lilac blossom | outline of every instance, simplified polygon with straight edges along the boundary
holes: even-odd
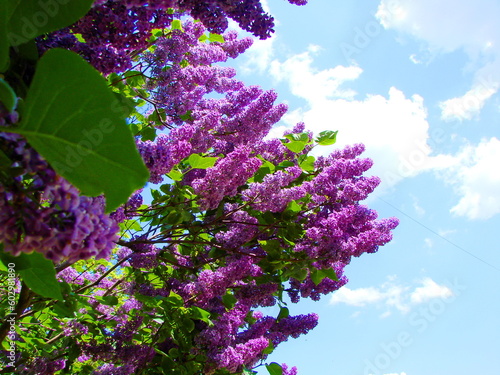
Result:
[[[118,238],[118,225],[109,215],[105,214],[105,203],[102,197],[95,198],[80,196],[78,190],[61,177],[57,176],[44,159],[29,146],[24,139],[16,135],[0,133],[0,140],[10,151],[14,167],[22,168],[26,176],[32,176],[33,181],[29,187],[22,186],[22,175],[11,181],[11,186],[0,185],[0,239],[4,244],[4,250],[14,255],[36,251],[43,253],[47,258],[58,262],[64,260],[72,262],[92,257],[101,258],[108,258]]]

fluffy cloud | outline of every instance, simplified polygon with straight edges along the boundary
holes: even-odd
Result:
[[[424,171],[435,171],[453,186],[458,195],[458,203],[451,209],[454,214],[472,219],[487,219],[500,212],[499,182],[495,174],[489,173],[499,158],[499,148],[494,146],[496,139],[466,148],[457,155],[433,155],[431,146],[443,135],[435,134],[436,128],[430,132],[423,98],[418,95],[408,96],[396,87],[391,87],[386,94],[360,96],[352,87],[352,82],[362,78],[363,69],[356,65],[317,69],[314,58],[321,52],[321,47],[312,45],[305,51],[285,59],[276,57],[274,38],[269,41],[257,41],[245,63],[247,71],[257,71],[288,86],[293,95],[304,100],[304,105],[286,114],[281,125],[273,129],[270,136],[281,136],[285,128],[304,120],[308,129],[318,133],[324,130],[339,130],[336,148],[347,144],[364,143],[367,150],[364,155],[374,160],[374,166],[369,173],[380,176],[383,183],[378,190],[379,195],[407,177],[413,177]],[[470,14],[473,18],[470,24],[478,26],[478,19],[483,20],[488,1],[482,0],[478,3],[478,11],[467,12],[468,7],[476,4],[459,4],[456,9],[447,0],[440,0],[432,4],[427,0],[418,3],[405,0],[383,0],[376,15],[383,25],[411,34],[427,42],[430,49],[447,52],[463,47],[470,55],[491,53],[490,62],[477,70],[477,79],[472,88],[461,97],[449,99],[440,104],[443,120],[465,120],[477,116],[487,100],[497,93],[500,80],[500,64],[494,69],[500,58],[487,48],[482,53],[478,45],[489,35],[493,44],[496,39],[489,15],[483,29],[464,32],[461,16],[453,21],[447,18],[443,22],[439,19],[449,7],[453,8],[452,16]],[[318,148],[316,152],[329,153],[330,148]],[[450,28],[459,34],[449,32]]]
[[[488,219],[500,212],[500,175],[496,172],[500,158],[500,140],[494,137],[490,139],[485,139],[476,146],[470,145],[462,149],[454,158],[454,167],[443,173],[446,181],[454,186],[456,191],[460,195],[460,200],[450,211],[459,216],[464,216],[470,219]]]
[[[494,82],[488,82],[484,80],[479,83],[461,97],[453,98],[440,103],[440,107],[442,111],[441,118],[446,121],[455,120],[463,121],[464,120],[471,120],[473,117],[478,115],[483,107],[486,101],[498,91],[498,83]]]
[[[288,114],[283,120],[290,126],[299,121],[305,121],[307,128],[317,133],[324,130],[339,130],[337,147],[355,143],[365,143],[367,150],[365,155],[374,159],[375,165],[370,172],[381,177],[383,187],[391,187],[404,178],[413,176],[432,167],[437,159],[430,156],[431,149],[427,143],[429,126],[426,118],[427,114],[422,97],[415,95],[409,98],[401,91],[393,86],[386,95],[368,95],[362,98],[357,98],[357,92],[347,87],[348,83],[359,78],[362,74],[362,69],[357,65],[335,67],[321,70],[314,67],[314,56],[322,51],[318,46],[310,46],[307,51],[290,57],[284,61],[272,60],[270,72],[274,79],[287,83],[292,93],[296,96],[305,100],[306,105]],[[326,153],[329,149],[319,149]],[[283,130],[276,128],[276,133]]]
[[[432,248],[434,245],[434,241],[430,238],[425,238],[424,241],[425,246],[428,248]]]
[[[271,63],[270,74],[279,81],[287,79],[291,92],[296,96],[304,99],[311,105],[337,98],[352,99],[356,93],[352,90],[342,88],[343,83],[357,79],[362,74],[362,69],[356,66],[345,67],[340,65],[333,68],[322,70],[318,70],[313,67],[313,56],[321,51],[321,47],[311,44],[306,52],[292,56],[283,62],[275,60]]]
[[[475,69],[475,77],[470,89],[460,97],[452,98],[441,103],[442,115],[443,120],[469,120],[478,115],[485,102],[498,91],[500,79],[500,51],[498,47],[500,40],[500,28],[498,22],[498,14],[500,14],[500,2],[493,0],[478,0],[473,2],[446,0],[423,0],[419,1],[405,0],[382,0],[380,4],[376,15],[382,25],[387,29],[391,28],[412,36],[424,42],[427,47],[427,53],[435,54],[463,50],[470,58],[470,68]],[[410,58],[414,61],[421,61],[414,53]]]
[[[421,281],[422,286],[418,287],[411,293],[410,298],[411,302],[415,304],[423,303],[435,298],[448,298],[453,295],[452,291],[447,287],[442,285],[438,285],[436,282],[429,278],[426,278]]]
[[[385,298],[385,294],[377,288],[373,287],[365,288],[360,288],[352,290],[347,287],[343,287],[332,296],[330,300],[330,304],[343,303],[351,306],[355,306],[362,307],[368,304],[379,302]]]
[[[274,33],[271,37],[265,40],[254,39],[252,46],[245,52],[246,61],[241,65],[240,69],[242,73],[247,74],[251,74],[255,72],[264,73],[269,66],[272,60],[274,53],[274,46],[278,37]]]
[[[378,287],[351,289],[344,287],[333,294],[330,300],[330,304],[337,304],[342,303],[352,306],[363,307],[369,305],[375,305],[387,309],[381,316],[385,317],[389,315],[394,308],[403,313],[409,312],[413,306],[424,303],[436,298],[446,299],[454,295],[452,291],[448,286],[440,285],[430,278],[424,278],[416,283],[416,285],[406,286],[399,285],[394,277],[390,277],[385,283]]]

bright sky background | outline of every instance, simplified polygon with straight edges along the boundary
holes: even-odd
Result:
[[[285,128],[303,120],[311,131],[339,130],[337,147],[358,142],[367,144],[366,156],[374,158],[372,173],[382,177],[383,183],[367,203],[384,217],[397,216],[401,222],[392,242],[374,254],[366,254],[345,268],[350,281],[347,286],[317,302],[307,302],[289,306],[293,314],[315,312],[320,315],[320,325],[309,334],[281,345],[268,360],[297,366],[301,375],[471,375],[498,375],[500,371],[500,247],[498,237],[500,227],[500,0],[348,0],[313,0],[305,7],[292,6],[283,0],[271,0],[267,4],[278,23],[272,40],[257,43],[235,63],[245,83],[277,89],[281,101],[289,103],[290,111],[281,124]],[[263,368],[258,374],[268,374]]]

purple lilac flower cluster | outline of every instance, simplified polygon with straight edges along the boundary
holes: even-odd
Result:
[[[105,74],[124,71],[130,68],[134,54],[144,50],[149,46],[148,40],[153,29],[160,29],[168,27],[171,23],[173,16],[167,12],[166,8],[150,6],[128,6],[125,1],[116,0],[96,3],[85,16],[69,28],[59,30],[38,41],[39,48],[42,52],[48,49],[57,47],[73,50],[85,58],[98,70]],[[84,41],[79,40],[74,34],[79,34]]]
[[[183,30],[173,30],[169,35],[159,38],[156,42],[154,52],[145,53],[144,57],[151,70],[151,78],[148,83],[148,89],[153,91],[152,99],[166,112],[167,117],[166,124],[179,125],[183,122],[180,117],[190,111],[194,110],[204,95],[214,91],[220,93],[238,90],[243,87],[243,83],[233,78],[237,72],[232,68],[212,64],[224,62],[229,58],[234,58],[245,51],[252,43],[251,38],[237,39],[235,32],[229,32],[223,35],[228,39],[228,43],[206,43],[199,40],[206,30],[202,24],[189,21],[183,23]]]
[[[306,253],[310,259],[314,259],[313,266],[318,269],[334,269],[339,280],[325,279],[317,285],[312,280],[309,275],[302,283],[292,278],[290,296],[294,302],[298,301],[299,295],[318,300],[321,294],[325,294],[336,290],[346,283],[347,279],[342,275],[344,266],[350,263],[352,257],[358,257],[364,253],[372,253],[392,239],[391,231],[398,225],[398,220],[394,218],[377,220],[377,212],[359,204],[359,201],[364,199],[373,191],[380,181],[377,177],[365,177],[361,175],[372,166],[372,160],[357,158],[364,150],[364,145],[355,145],[341,150],[337,150],[328,157],[320,157],[316,162],[316,168],[319,173],[310,181],[306,182],[302,185],[311,198],[308,208],[313,214],[304,213],[307,220],[304,227],[305,236],[296,243],[294,251]]]
[[[66,365],[66,359],[50,360],[44,357],[38,357],[28,366],[22,365],[17,368],[17,374],[22,375],[34,374],[41,375],[52,375],[59,371],[64,369]]]
[[[218,193],[214,193],[213,199],[204,201],[204,207],[212,207],[218,204],[224,195],[231,194],[251,175],[258,166],[256,161],[242,162],[244,158],[248,159],[249,150],[264,137],[288,109],[284,104],[274,104],[278,96],[273,90],[265,91],[256,86],[245,87],[242,82],[232,78],[236,74],[234,69],[214,64],[234,57],[246,50],[251,43],[249,38],[238,40],[236,32],[228,32],[225,36],[229,42],[207,44],[199,41],[199,36],[205,32],[205,28],[202,24],[188,21],[183,24],[183,30],[175,30],[167,37],[158,39],[154,52],[145,54],[145,59],[151,67],[151,78],[148,83],[148,87],[152,92],[152,99],[158,107],[166,111],[166,126],[179,126],[166,135],[162,134],[154,142],[137,140],[139,151],[151,172],[150,181],[156,183],[162,182],[162,176],[170,171],[174,165],[193,153],[210,153],[214,155],[224,154],[227,160],[220,160],[214,169],[206,172],[200,171],[190,172],[184,181],[194,187],[206,185],[209,180],[217,180],[216,175],[232,177],[232,181],[218,182]],[[249,163],[247,171],[241,175],[224,170],[222,173],[216,172],[231,165],[236,169],[241,161],[244,167]],[[205,98],[211,91],[226,95],[221,98]],[[189,61],[188,66],[180,63],[184,61]]]
[[[152,360],[152,359],[156,353],[152,348],[146,345],[136,345],[132,344],[126,345],[120,344],[114,348],[111,344],[97,344],[95,343],[91,345],[82,345],[82,351],[86,357],[102,360],[105,364],[99,367],[93,374],[100,375],[128,375],[133,374],[139,369]]]
[[[287,186],[299,177],[302,173],[302,169],[298,166],[289,167],[282,171],[278,171],[273,174],[269,174],[265,176],[263,182],[250,184],[249,188],[242,193],[245,201],[251,202],[252,208],[262,211],[280,212],[284,210],[289,202],[301,199],[306,195],[306,191],[303,186],[296,186],[288,188]]]
[[[204,210],[216,208],[224,198],[236,195],[238,187],[242,186],[251,176],[253,176],[261,164],[260,160],[251,156],[251,151],[249,147],[241,146],[230,153],[224,158],[220,159],[214,167],[207,170],[205,176],[196,179],[192,182],[192,186],[195,192],[200,198],[200,205]]]
[[[45,38],[39,39],[38,45],[41,51],[57,47],[70,49],[78,53],[88,60],[95,68],[105,74],[124,71],[130,68],[135,56],[149,47],[149,41],[153,30],[168,28],[173,20],[174,10],[178,16],[183,15],[189,15],[195,19],[200,20],[207,30],[213,33],[222,34],[228,28],[228,18],[235,20],[241,28],[262,39],[268,38],[274,30],[274,19],[263,10],[259,0],[215,0],[209,1],[187,0],[97,0],[87,15],[70,27],[54,32]],[[290,4],[305,5],[307,0],[289,0]],[[229,42],[224,48],[230,50],[236,50],[240,49],[239,45],[234,46]],[[204,53],[200,53],[196,58],[202,58]]]
[[[47,258],[58,262],[66,259],[71,262],[92,257],[108,259],[118,237],[119,228],[115,221],[105,214],[105,206],[103,197],[92,198],[80,196],[76,189],[51,169],[45,160],[18,135],[0,132],[0,145],[13,162],[12,167],[23,171],[14,178],[3,181],[0,185],[0,240],[4,245],[4,250],[14,255],[36,251],[43,253]]]

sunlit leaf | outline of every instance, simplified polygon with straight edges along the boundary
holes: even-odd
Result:
[[[11,14],[8,25],[8,38],[10,45],[15,46],[22,44],[40,35],[57,30],[72,24],[84,16],[89,11],[94,0],[75,0],[53,1],[17,0],[15,1],[10,1],[12,14]]]
[[[283,375],[283,370],[281,366],[278,363],[274,362],[273,362],[267,365],[266,366],[266,367],[270,375]]]
[[[324,131],[319,133],[318,137],[316,139],[317,144],[322,145],[330,145],[335,144],[338,131]]]
[[[125,202],[134,191],[143,187],[148,178],[148,172],[138,153],[132,134],[127,126],[118,102],[99,73],[75,53],[61,49],[51,49],[41,58],[27,97],[23,120],[18,128],[8,130],[24,135],[32,146],[48,161],[55,170],[80,190],[83,195],[95,196],[105,193],[108,213]]]
[[[193,169],[206,169],[214,166],[218,158],[216,157],[203,157],[197,154],[191,154],[187,160]]]

